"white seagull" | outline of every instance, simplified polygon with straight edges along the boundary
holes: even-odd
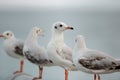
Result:
[[[47,52],[49,57],[53,62],[55,64],[64,68],[65,70],[65,80],[68,80],[68,68],[70,70],[74,70],[75,69],[76,71],[74,64],[73,66],[72,57],[72,49],[68,46],[66,45],[64,41],[64,37],[63,32],[67,30],[73,30],[73,27],[71,27],[62,22],[55,22],[57,23],[53,24],[52,29],[52,36],[50,42],[48,44],[47,48]]]
[[[98,80],[100,80],[100,74],[104,74],[116,72],[120,70],[120,60],[116,59],[109,55],[103,52],[95,50],[89,49],[87,48],[83,37],[82,35],[78,35],[75,40],[76,44],[75,42],[75,46],[73,50],[73,61],[78,70],[80,70],[87,73],[94,74],[94,80],[96,80],[97,75],[96,77],[97,74],[98,76]]]
[[[53,64],[53,62],[52,61],[48,59],[48,56],[44,47],[43,47],[38,44],[38,39],[37,41],[38,37],[38,36],[42,36],[43,34],[43,30],[37,27],[33,27],[28,36],[26,40],[24,45],[23,52],[28,61],[30,61],[30,62],[39,66],[39,76],[38,77],[34,77],[33,80],[40,79],[42,79],[42,76],[43,66],[52,66]]]
[[[7,54],[12,57],[17,59],[21,59],[20,64],[20,70],[15,72],[14,73],[14,74],[23,72],[24,59],[23,52],[23,48],[24,42],[20,40],[15,38],[14,33],[11,31],[6,31],[2,34],[0,34],[0,37],[3,37],[5,39],[3,45],[4,45],[4,49]]]

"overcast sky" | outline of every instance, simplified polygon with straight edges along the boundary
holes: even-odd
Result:
[[[120,10],[120,0],[0,0],[0,10],[11,9],[27,9],[32,8],[36,9],[45,8],[51,9],[49,8],[77,8],[92,9],[103,9],[116,10]]]

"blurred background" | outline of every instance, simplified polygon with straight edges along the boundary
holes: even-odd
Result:
[[[65,34],[65,42],[72,48],[73,48],[75,43],[74,40],[76,36],[80,34],[84,35],[86,41],[87,47],[93,49],[100,50],[109,54],[116,58],[120,58],[120,0],[0,0],[0,33],[2,33],[7,30],[10,30],[14,32],[16,37],[20,39],[25,40],[27,35],[31,28],[37,26],[45,30],[45,36],[40,38],[39,39],[39,44],[45,47],[46,47],[48,42],[49,42],[51,35],[51,28],[53,24],[57,21],[62,21],[71,26],[74,27],[74,31],[66,31]],[[12,58],[7,55],[6,54],[3,48],[3,39],[0,39],[0,80],[8,80],[9,74],[10,74],[19,69],[19,60],[15,59]],[[43,75],[43,80],[64,80],[64,71],[62,68],[58,67],[45,67]],[[73,72],[71,71],[69,75],[69,80],[93,80],[93,75],[84,73],[80,71]],[[25,64],[24,71],[34,76],[38,76],[38,67],[25,60]],[[119,80],[120,78],[120,74],[118,71],[117,73],[109,74],[105,74],[101,76],[103,78],[100,80]]]

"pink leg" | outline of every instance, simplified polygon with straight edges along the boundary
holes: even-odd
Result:
[[[96,80],[96,74],[94,74],[94,80]]]
[[[99,73],[98,76],[98,80],[101,80],[100,77]]]
[[[23,71],[24,60],[21,60],[20,63],[20,70],[15,72],[13,73],[15,74],[20,73],[24,72]]]
[[[39,65],[39,77],[34,77],[33,80],[39,79],[43,79],[42,78],[43,67],[40,67]]]
[[[67,69],[65,69],[65,80],[68,80],[68,73],[69,73]]]

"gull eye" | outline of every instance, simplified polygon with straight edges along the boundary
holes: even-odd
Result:
[[[9,33],[5,34],[8,35],[9,35]]]
[[[58,26],[63,27],[63,25],[61,24]]]
[[[57,29],[57,26],[53,27],[56,29]]]

